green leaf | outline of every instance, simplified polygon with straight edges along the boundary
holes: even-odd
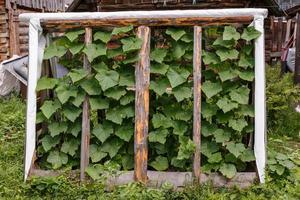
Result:
[[[69,106],[64,107],[63,112],[64,116],[69,120],[73,122],[79,117],[82,111],[82,109],[74,106],[72,105],[67,105]]]
[[[201,113],[203,118],[208,119],[209,119],[215,115],[216,115],[217,111],[218,111],[218,107],[214,104],[210,104],[203,102],[202,105],[202,109]]]
[[[127,142],[129,142],[132,137],[133,137],[134,133],[134,128],[130,125],[124,125],[126,126],[121,126],[116,129],[115,134],[117,136],[121,139]]]
[[[99,72],[102,73],[103,71],[107,71],[108,70],[108,66],[103,62],[102,62],[92,65],[92,67],[95,71],[99,73]]]
[[[90,97],[89,102],[90,102],[91,110],[100,110],[109,108],[109,103],[108,99],[104,99],[98,96],[99,97]]]
[[[222,174],[226,177],[230,179],[234,177],[237,172],[235,165],[231,164],[223,163],[220,168],[221,169],[219,169]]]
[[[254,64],[254,58],[250,56],[244,55],[246,54],[241,54],[240,58],[238,62],[238,66],[239,66],[246,69],[246,68],[251,67],[249,68],[253,68]]]
[[[79,147],[80,142],[76,139],[72,138],[72,139],[65,141],[64,142],[62,145],[61,150],[62,152],[71,155],[69,156],[74,156]]]
[[[294,168],[295,166],[295,164],[290,160],[279,160],[278,163],[283,166],[290,170]]]
[[[134,101],[135,99],[135,94],[131,92],[129,94],[128,92],[125,96],[121,97],[120,102],[121,105],[126,105]]]
[[[124,86],[131,87],[135,86],[135,78],[133,73],[120,73],[119,86]]]
[[[126,33],[132,30],[133,30],[133,26],[131,24],[130,26],[122,27],[117,27],[113,29],[112,34],[113,35],[117,35],[122,33]]]
[[[173,88],[177,87],[177,86],[182,84],[182,83],[186,82],[187,79],[190,74],[186,69],[182,69],[182,70],[170,68],[168,72],[167,73],[167,77],[172,87]]]
[[[151,61],[155,61],[159,63],[162,63],[167,54],[168,50],[169,49],[160,48],[156,48],[150,53],[150,57]]]
[[[172,92],[174,95],[177,101],[177,102],[181,102],[182,100],[191,98],[192,96],[192,89],[188,87],[183,86],[179,86],[175,88],[172,91]]]
[[[46,153],[47,152],[57,145],[57,143],[58,145],[60,141],[60,137],[52,137],[49,135],[44,136],[41,140],[43,149],[44,149]]]
[[[241,50],[242,50],[243,53],[247,55],[251,55],[252,51],[253,51],[254,45],[252,44],[246,44],[248,45],[244,45]]]
[[[218,143],[216,143],[212,141],[203,141],[201,145],[201,153],[207,157],[210,157],[211,155],[219,150],[219,148],[217,144]]]
[[[80,84],[81,87],[87,94],[92,95],[100,95],[101,93],[101,89],[98,81],[94,78],[91,78],[83,80]]]
[[[78,43],[71,43],[69,47],[68,48],[72,54],[73,55],[75,55],[79,53],[84,48],[84,44]]]
[[[114,158],[117,154],[119,150],[123,145],[124,143],[121,139],[115,138],[111,138],[110,140],[106,140],[101,147],[101,151],[104,152],[108,153],[110,157],[110,158]]]
[[[134,117],[134,107],[130,105],[128,106],[119,106],[112,108],[108,109],[108,110],[106,114],[106,119],[111,121],[117,124],[122,124],[123,119],[126,118]]]
[[[154,168],[154,169],[158,171],[162,171],[167,170],[169,166],[168,161],[169,160],[165,157],[161,156],[157,156],[154,161],[150,162],[150,164],[149,165]]]
[[[187,34],[183,35],[180,39],[180,40],[185,42],[188,43],[192,42],[193,40],[193,35],[191,34]]]
[[[51,164],[53,169],[57,169],[61,167],[66,164],[67,164],[68,160],[68,156],[65,153],[59,152],[55,150],[56,151],[51,151],[48,156],[47,158],[47,162]]]
[[[53,89],[58,83],[58,79],[45,77],[43,77],[39,79],[37,83],[36,90],[37,91],[39,91],[47,89]]]
[[[177,41],[183,36],[187,33],[183,30],[182,29],[169,27],[166,31],[166,34],[171,36],[175,41]]]
[[[103,55],[107,55],[106,54],[107,47],[103,44],[102,43],[98,44],[95,44],[91,43],[93,44],[88,44],[83,50],[83,51],[87,56],[89,61],[91,62],[96,58]]]
[[[206,121],[202,121],[202,125],[201,134],[205,137],[207,137],[213,135],[213,134],[217,129],[217,128],[215,124],[211,124]]]
[[[222,109],[223,112],[226,113],[236,108],[238,108],[239,104],[230,100],[225,96],[223,98],[219,99],[217,103],[216,103],[219,108]]]
[[[104,94],[106,96],[113,99],[118,100],[123,96],[126,94],[126,90],[122,88],[118,87],[113,87],[115,88],[111,88],[105,91]]]
[[[107,43],[111,40],[111,33],[109,32],[99,31],[95,33],[94,36],[94,41],[100,40],[104,43],[106,44]]]
[[[256,39],[261,35],[261,31],[260,33],[259,31],[254,28],[256,27],[251,26],[246,28],[245,28],[241,36],[241,38],[249,42],[250,41],[254,39]]]
[[[240,38],[240,33],[236,31],[236,28],[231,26],[225,26],[223,34],[223,40],[239,40]]]
[[[169,128],[172,127],[173,124],[171,119],[168,118],[162,114],[154,114],[151,121],[153,125],[153,126],[155,129],[161,127],[165,128]]]
[[[49,131],[51,136],[54,137],[60,134],[61,133],[63,133],[67,131],[68,125],[66,122],[54,122],[48,125],[48,127]]]
[[[185,122],[181,121],[173,121],[173,133],[176,135],[183,135],[187,132],[188,128],[187,124]]]
[[[106,141],[110,136],[111,135],[113,134],[113,128],[112,124],[108,122],[104,122],[103,124],[96,124],[93,129],[92,132],[92,134],[98,138],[102,143]]]
[[[99,70],[95,77],[99,82],[103,91],[104,91],[112,87],[117,85],[119,81],[119,76],[118,72],[112,70],[108,70],[102,69],[103,70]]]
[[[232,100],[237,102],[241,104],[248,104],[249,98],[250,90],[249,88],[245,86],[242,86],[237,89],[233,90],[229,93],[229,95]]]
[[[253,117],[255,116],[254,111],[254,107],[251,105],[241,105],[238,113],[242,116],[246,116]]]
[[[234,155],[236,157],[238,157],[246,150],[244,144],[240,143],[228,142],[230,143],[227,143],[226,147],[228,151]]]
[[[169,130],[161,128],[154,131],[151,131],[149,134],[149,138],[148,136],[149,142],[157,142],[163,144],[165,144],[166,140],[166,136],[167,137],[169,132],[167,131]]]
[[[181,58],[185,54],[187,47],[185,43],[174,43],[172,47],[172,49],[171,53],[174,59],[176,60]]]
[[[79,133],[80,133],[82,128],[82,124],[81,120],[78,120],[74,123],[70,124],[68,132],[70,133],[75,137],[77,137]]]
[[[162,79],[159,79],[155,81],[150,81],[150,90],[152,90],[157,94],[160,96],[161,96],[165,93],[166,93],[167,88],[170,87],[170,83],[169,83],[168,79],[164,78],[160,78]]]
[[[95,163],[100,161],[107,156],[107,153],[101,151],[101,147],[96,146],[98,145],[92,144],[90,146],[90,152],[89,150],[91,161],[92,159],[92,163]]]
[[[69,75],[73,83],[77,82],[85,78],[88,74],[88,73],[85,69],[81,68],[82,69],[73,69],[68,73],[68,77]]]
[[[138,50],[141,48],[142,44],[142,40],[139,38],[130,37],[128,38],[121,39],[121,43],[124,45],[122,46],[123,52],[129,52],[133,51]]]
[[[44,102],[40,109],[45,117],[48,119],[61,107],[60,103],[56,100],[54,101],[50,101],[48,100]]]
[[[45,59],[49,59],[56,56],[56,57],[60,57],[59,58],[65,55],[67,51],[67,48],[63,46],[61,46],[57,44],[54,42],[46,48],[45,47],[44,56],[43,58]]]
[[[222,62],[226,60],[233,60],[238,59],[239,52],[235,49],[218,49],[216,52],[216,53],[220,58],[220,59]]]
[[[72,101],[71,99],[71,103],[77,107],[79,107],[82,103],[84,100],[85,96],[85,92],[84,92],[81,90],[79,90],[76,97],[73,97]]]
[[[81,35],[86,32],[83,30],[77,30],[75,31],[71,31],[66,33],[65,36],[72,42],[80,36],[78,35]]]
[[[247,148],[247,150],[246,148],[240,156],[240,159],[244,162],[250,162],[255,160],[255,158],[253,150],[249,148]]]
[[[203,54],[203,60],[204,64],[208,65],[211,64],[218,64],[220,61],[219,57],[214,53],[212,52],[208,52],[204,51]]]
[[[88,166],[85,171],[86,171],[86,172],[93,180],[97,180],[101,179],[100,173],[99,172],[99,168],[96,166]]]
[[[227,70],[226,70],[219,72],[219,76],[222,82],[236,78],[238,76],[238,72],[235,70],[229,69]]]
[[[214,82],[209,81],[205,81],[202,86],[202,90],[207,97],[209,99],[217,94],[222,91],[222,85],[218,82],[212,83]]]
[[[239,118],[241,119],[230,119],[228,125],[230,127],[239,132],[240,132],[248,125],[247,121],[243,118]]]
[[[169,65],[162,63],[153,63],[155,64],[151,64],[150,71],[151,73],[165,75],[167,72],[169,68]]]
[[[131,155],[126,155],[122,156],[122,166],[124,170],[129,170],[134,168],[134,157]]]
[[[39,111],[38,113],[37,111],[36,118],[36,124],[42,123],[43,122],[47,120],[45,119],[47,119],[41,111]]]
[[[242,71],[239,73],[239,77],[244,80],[252,82],[250,81],[253,81],[254,77],[255,77],[254,72],[255,71],[249,70],[245,70],[247,71]]]
[[[222,161],[222,157],[221,152],[218,152],[213,154],[208,158],[208,162],[211,163],[220,163],[218,162]]]
[[[230,137],[231,135],[229,131],[225,131],[222,129],[217,129],[213,134],[215,138],[215,141],[218,143],[222,143],[226,142],[230,140]]]
[[[236,46],[237,42],[234,40],[224,40],[222,39],[224,38],[220,37],[216,39],[213,44],[214,48],[218,50],[220,48],[225,47],[226,49],[231,48]]]
[[[77,88],[73,87],[70,87],[66,85],[59,85],[55,90],[56,93],[59,100],[62,104],[64,104],[72,97],[76,97],[77,95]]]
[[[191,116],[192,110],[193,109],[183,109],[180,105],[176,104],[168,104],[170,105],[165,105],[163,111],[165,115],[169,118],[171,118],[175,120],[180,120],[187,121],[191,119],[192,115]]]
[[[277,174],[280,175],[282,175],[284,173],[285,169],[284,167],[280,165],[276,165],[275,169]]]
[[[107,52],[106,56],[107,54],[107,58],[113,58],[124,54],[123,53],[122,47],[120,47],[116,49],[108,49]]]
[[[185,136],[179,136],[179,142],[180,144],[177,157],[178,160],[190,159],[192,156],[195,150],[195,144],[189,137]]]

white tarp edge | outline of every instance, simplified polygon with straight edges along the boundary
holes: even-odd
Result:
[[[241,16],[253,16],[254,20],[253,24],[262,34],[255,42],[255,132],[254,151],[256,159],[256,164],[260,182],[263,184],[265,176],[266,154],[266,107],[265,102],[266,98],[265,93],[265,69],[264,36],[264,18],[267,17],[267,9],[213,9],[209,10],[184,10],[162,11],[136,11],[114,12],[95,12],[73,13],[25,13],[20,15],[20,19],[24,21],[30,20],[29,27],[29,70],[26,124],[26,143],[25,166],[25,181],[30,173],[31,166],[34,160],[36,140],[36,94],[35,90],[38,78],[40,77],[42,58],[44,50],[44,45],[38,45],[46,41],[42,36],[42,29],[40,25],[40,21],[55,20],[65,20],[70,19],[74,20],[87,19],[103,19],[107,18],[114,19],[139,18],[170,18],[179,16],[190,17],[218,17]]]

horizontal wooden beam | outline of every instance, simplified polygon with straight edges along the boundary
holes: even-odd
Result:
[[[246,24],[250,24],[253,20],[253,16],[240,16],[238,17],[216,17],[218,18],[210,17],[188,17],[190,18],[185,17],[173,18],[134,18],[119,20],[121,19],[92,19],[70,20],[49,20],[41,22],[43,28],[49,32],[63,32],[69,29],[88,27],[93,27],[91,28],[107,26],[105,27],[125,26],[129,25],[140,26],[144,25],[149,26],[192,26],[196,25],[204,27],[210,26],[214,26],[228,24],[240,24],[238,23]]]

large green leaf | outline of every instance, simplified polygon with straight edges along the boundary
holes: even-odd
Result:
[[[70,31],[65,34],[66,37],[72,42],[80,36],[78,35],[81,35],[86,32],[83,30],[73,30],[75,31]]]
[[[170,87],[170,84],[168,80],[169,79],[163,78],[159,79],[155,80],[157,81],[150,81],[150,90],[152,90],[157,94],[160,96],[164,94],[165,93],[166,93],[168,87]]]
[[[254,117],[255,116],[254,113],[254,106],[252,105],[241,105],[239,111],[238,110],[239,115],[244,116]]]
[[[225,26],[223,34],[223,40],[239,40],[240,38],[240,33],[238,32],[237,31],[235,27],[229,26]]]
[[[105,91],[104,94],[106,96],[113,99],[118,100],[123,96],[126,94],[126,90],[120,87],[113,87],[115,88],[111,88]]]
[[[134,168],[134,157],[131,155],[125,154],[127,155],[122,156],[122,166],[124,170],[130,170]]]
[[[218,82],[214,82],[216,83],[209,81],[205,81],[202,86],[202,90],[207,97],[208,99],[216,95],[220,92],[222,91],[222,85]]]
[[[166,31],[166,34],[171,36],[175,41],[178,41],[182,36],[186,34],[187,33],[183,30],[178,28],[169,27]]]
[[[169,130],[161,128],[154,131],[151,131],[149,134],[149,142],[157,142],[163,144],[165,144],[166,140],[166,136],[167,137],[169,132],[167,131]]]
[[[62,84],[63,85],[59,85],[55,90],[56,93],[59,100],[62,104],[64,104],[72,97],[76,97],[77,95],[77,88],[75,87],[70,87],[66,85]]]
[[[47,162],[51,164],[53,169],[57,169],[61,167],[66,164],[67,164],[68,160],[68,156],[64,153],[60,152],[56,150],[55,151],[51,151],[49,154],[47,158]]]
[[[247,121],[243,118],[239,118],[241,119],[230,119],[228,125],[228,126],[237,131],[240,132],[248,125]]]
[[[246,68],[251,67],[249,68],[253,68],[254,64],[254,58],[245,54],[242,53],[238,62],[238,66],[239,66],[246,69]]]
[[[87,76],[88,74],[88,73],[85,69],[81,68],[82,69],[73,69],[68,73],[68,77],[69,75],[73,83],[77,82],[81,80]]]
[[[123,44],[122,48],[124,52],[129,52],[133,51],[138,50],[141,48],[142,44],[142,40],[140,38],[130,37],[128,38],[121,39],[121,43]]]
[[[64,142],[62,145],[61,150],[63,152],[70,155],[70,156],[74,156],[79,147],[80,143],[80,141],[76,139],[72,138],[72,139],[65,141]]]
[[[90,148],[89,154],[91,159],[93,163],[99,162],[100,161],[107,156],[107,153],[106,152],[102,152],[101,149],[102,148],[94,144],[92,144],[91,143]]]
[[[222,62],[226,60],[233,60],[238,59],[239,52],[235,49],[218,49],[216,52],[216,53],[220,58],[220,59]]]
[[[195,144],[189,137],[185,136],[179,136],[179,142],[180,144],[177,157],[178,160],[190,159],[192,156],[195,150]]]
[[[92,131],[92,134],[98,138],[102,143],[106,141],[108,137],[109,138],[113,133],[113,128],[112,124],[108,122],[104,122],[103,124],[96,124]]]
[[[213,44],[214,48],[218,50],[220,48],[221,48],[225,47],[226,49],[230,48],[235,47],[237,43],[236,41],[232,39],[233,40],[225,40],[221,37],[220,37],[216,39]]]
[[[36,91],[39,91],[47,89],[53,89],[58,83],[58,79],[45,77],[43,77],[39,79],[37,83]]]
[[[101,169],[100,169],[99,165],[91,165],[93,166],[88,166],[85,171],[93,180],[97,180],[101,179],[100,173]]]
[[[131,92],[126,92],[128,93],[124,96],[120,98],[120,104],[122,105],[126,105],[134,101],[135,99],[135,94]]]
[[[177,69],[169,68],[168,72],[167,73],[167,78],[168,78],[170,83],[172,87],[173,88],[177,87],[177,86],[182,84],[182,83],[186,82],[187,79],[190,74],[188,70],[184,69]]]
[[[79,107],[81,105],[85,98],[85,92],[81,90],[79,90],[77,94],[77,96],[72,98],[71,103],[77,107]]]
[[[217,111],[218,111],[218,107],[214,104],[210,104],[203,102],[202,103],[202,108],[201,113],[203,118],[208,119],[209,119],[215,115],[216,115]]]
[[[225,130],[225,131],[222,129],[217,129],[213,134],[215,138],[215,141],[218,143],[222,143],[226,142],[230,140],[230,136],[231,136],[230,132]]]
[[[183,121],[174,121],[172,122],[173,126],[173,133],[176,135],[183,135],[187,132],[188,128],[187,123]]]
[[[154,168],[154,169],[158,171],[162,171],[167,170],[169,166],[168,161],[168,159],[167,158],[162,156],[157,156],[159,157],[156,157],[154,161],[150,162],[150,164],[149,165]]]
[[[255,158],[253,150],[249,148],[247,148],[247,150],[246,148],[240,156],[240,159],[244,162],[250,162],[255,160]]]
[[[150,54],[150,58],[153,62],[153,60],[159,63],[162,63],[167,54],[168,50],[164,48],[155,48]]]
[[[98,72],[95,77],[99,82],[103,91],[104,91],[112,87],[117,85],[119,81],[119,76],[118,72],[112,70],[100,69],[102,70],[98,70]]]
[[[74,106],[72,105],[68,105],[63,108],[63,113],[66,118],[72,122],[74,122],[80,115],[82,111],[82,109]]]
[[[75,123],[69,124],[68,133],[70,133],[75,137],[77,137],[80,132],[81,132],[82,126],[82,121],[80,120],[76,120],[78,121],[73,122]]]
[[[222,161],[222,157],[221,152],[216,152],[218,153],[213,153],[210,157],[209,155],[208,162],[211,163],[218,163]]]
[[[174,59],[176,60],[182,58],[182,55],[183,57],[186,51],[187,47],[185,43],[173,43],[172,49],[171,53]]]
[[[245,86],[242,86],[234,90],[232,90],[229,94],[230,98],[234,101],[235,101],[241,104],[248,104],[249,98],[250,90],[249,88]]]
[[[123,119],[126,118],[134,117],[134,107],[130,105],[126,106],[119,106],[112,108],[108,109],[107,113],[106,114],[106,119],[111,121],[117,124],[122,124]]]
[[[219,72],[219,76],[222,82],[229,80],[230,80],[237,77],[238,75],[238,71],[230,69],[222,71]]]
[[[66,132],[68,128],[68,124],[65,122],[54,122],[48,125],[48,129],[50,133],[51,136],[54,137],[60,134],[61,133],[62,133]]]
[[[227,143],[226,147],[228,151],[234,155],[235,157],[239,157],[245,150],[245,148],[244,144],[240,143],[228,142],[230,143]]]
[[[239,72],[239,77],[244,80],[251,82],[252,82],[255,76],[254,71],[252,70],[245,70],[247,71],[243,71]]]
[[[131,87],[135,86],[135,80],[134,73],[126,73],[122,72],[124,73],[120,73],[119,86],[124,86]]]
[[[133,26],[131,24],[130,26],[122,27],[117,27],[113,29],[112,34],[113,35],[117,35],[122,33],[126,33],[132,30],[133,30]]]
[[[59,58],[65,55],[67,51],[67,48],[64,46],[59,45],[54,42],[55,43],[50,44],[46,49],[45,47],[44,57],[42,58],[47,59],[49,59],[56,56],[56,57],[60,57]]]
[[[234,177],[237,172],[235,165],[231,164],[223,163],[220,168],[221,169],[219,169],[222,174],[226,177],[230,179]]]
[[[60,137],[52,137],[49,135],[45,135],[41,140],[43,148],[45,151],[46,152],[47,152],[57,145],[57,143],[58,145],[60,141]]]
[[[91,78],[83,80],[80,84],[81,87],[87,94],[92,95],[100,95],[102,90],[101,89],[101,88],[98,81],[95,78],[91,77]]]
[[[246,28],[245,28],[241,36],[241,38],[247,41],[250,41],[257,38],[261,35],[261,31],[260,33],[259,31],[254,28],[256,27],[251,26]]]
[[[188,87],[183,86],[179,86],[175,88],[173,88],[172,92],[174,95],[177,101],[180,102],[185,99],[191,98],[192,96],[192,89]]]
[[[110,41],[111,39],[111,33],[109,32],[101,31],[97,31],[94,35],[94,41],[100,40],[101,41],[104,43],[106,43]]]
[[[124,126],[120,126],[116,129],[115,134],[117,136],[121,139],[127,142],[129,142],[132,137],[133,137],[134,133],[134,129],[132,125],[126,125]]]
[[[201,146],[201,153],[207,157],[209,157],[214,153],[218,151],[219,151],[219,147],[215,142],[211,141],[202,141]]]
[[[69,51],[73,54],[71,55],[75,55],[79,53],[84,48],[84,44],[78,43],[73,43],[69,45],[68,47]]]
[[[60,108],[61,108],[61,105],[58,100],[51,101],[47,100],[46,100],[41,107],[42,108],[40,108],[44,116],[48,119]]]
[[[151,63],[150,72],[152,73],[164,75],[166,74],[169,68],[169,65],[162,63],[153,63],[152,65]]]
[[[201,134],[205,137],[207,137],[213,135],[213,133],[217,130],[217,126],[215,124],[211,124],[206,121],[203,120],[202,123]]]
[[[123,140],[116,138],[112,138],[110,139],[105,141],[101,147],[101,151],[104,152],[105,152],[109,154],[110,158],[114,158],[117,154],[119,150],[123,145],[124,144]]]
[[[222,109],[223,112],[226,113],[236,108],[238,108],[239,104],[235,102],[232,101],[225,96],[223,97],[220,99],[219,99],[217,103],[216,103],[219,108]]]
[[[184,108],[179,104],[174,104],[174,103],[172,104],[164,105],[163,110],[164,114],[169,118],[171,118],[175,120],[180,120],[187,121],[191,119],[192,117],[192,109],[188,109]]]
[[[90,97],[89,101],[90,101],[91,110],[100,110],[109,108],[109,103],[108,99],[105,99],[98,96],[94,97]]]
[[[203,54],[203,60],[204,64],[208,65],[211,64],[218,64],[220,61],[220,59],[215,53],[211,52],[204,51]]]
[[[160,128],[158,127],[168,128],[172,127],[173,123],[172,125],[172,120],[168,118],[162,114],[154,114],[151,121],[153,125],[154,128]]]
[[[87,56],[89,61],[91,62],[96,58],[103,55],[107,55],[106,54],[107,47],[103,44],[101,43],[97,44],[91,43],[93,44],[88,44],[83,50],[83,51]]]

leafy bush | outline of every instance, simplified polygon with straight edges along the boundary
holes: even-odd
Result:
[[[266,76],[267,74],[267,85],[266,89],[267,101],[268,126],[270,133],[275,134],[289,136],[296,138],[300,136],[300,113],[295,112],[294,108],[296,103],[300,102],[300,87],[293,84],[293,74],[287,73],[280,77],[280,67],[267,67]]]

